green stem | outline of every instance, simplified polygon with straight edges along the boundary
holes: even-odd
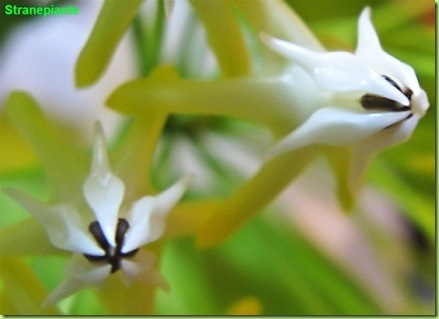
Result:
[[[216,245],[223,241],[246,222],[274,199],[294,178],[298,176],[320,151],[320,147],[311,146],[295,151],[281,155],[266,163],[252,179],[239,190],[213,213],[208,219],[197,239],[197,244],[201,247],[206,247]]]

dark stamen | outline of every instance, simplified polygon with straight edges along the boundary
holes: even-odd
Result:
[[[109,249],[110,245],[104,234],[100,224],[96,221],[92,221],[94,222],[90,223],[89,228],[90,233],[91,233],[100,247],[106,251]]]
[[[394,112],[407,111],[412,107],[403,105],[393,100],[388,99],[377,95],[371,94],[366,94],[362,97],[360,102],[363,108],[370,110],[382,110]],[[386,75],[382,75],[383,78],[398,90],[402,93],[410,100],[413,93],[409,88],[404,90],[392,79]]]
[[[373,110],[385,110],[394,112],[410,110],[410,106],[404,106],[397,102],[380,96],[369,94],[365,94],[361,99],[361,104],[363,108]]]
[[[115,237],[116,245],[115,249],[112,248],[104,234],[101,226],[98,221],[93,221],[89,226],[89,230],[98,244],[105,252],[105,256],[98,256],[86,254],[83,255],[91,262],[105,262],[111,264],[111,273],[115,272],[121,268],[121,258],[128,258],[132,257],[137,253],[139,249],[136,249],[126,253],[121,252],[126,234],[129,228],[129,224],[126,219],[120,218],[116,227],[116,233]]]
[[[384,79],[390,83],[390,84],[396,88],[401,92],[404,93],[400,86],[392,79],[389,77],[385,75],[382,75]]]
[[[127,219],[119,219],[118,222],[116,230],[116,236],[115,240],[117,245],[122,247],[126,233],[127,232],[129,228],[129,223],[125,220]]]
[[[387,81],[393,86],[396,88],[407,97],[410,102],[413,93],[411,89],[407,88],[403,90],[394,80],[389,77],[385,75],[383,75],[383,78]]]

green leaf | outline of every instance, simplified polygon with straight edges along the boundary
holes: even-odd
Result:
[[[309,146],[296,151],[283,154],[264,164],[255,176],[253,177],[220,206],[215,212],[209,216],[207,221],[197,239],[197,244],[201,247],[206,247],[216,245],[224,241],[247,221],[256,214],[274,199],[294,178],[298,176],[315,157],[321,149],[315,146]]]

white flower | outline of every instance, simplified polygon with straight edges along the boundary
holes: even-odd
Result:
[[[412,68],[383,51],[376,33],[370,19],[370,8],[365,8],[360,16],[358,26],[358,43],[355,53],[343,52],[318,52],[263,34],[262,39],[270,48],[294,62],[294,66],[303,69],[319,89],[310,91],[310,99],[323,101],[322,106],[313,112],[299,127],[279,141],[269,152],[269,158],[313,144],[321,144],[335,146],[353,145],[353,156],[357,158],[351,172],[351,181],[357,180],[372,154],[383,148],[403,141],[411,135],[419,120],[425,113],[429,106],[425,91],[421,89],[415,74]]]
[[[155,260],[155,255],[139,248],[160,238],[164,231],[166,215],[183,195],[189,184],[191,178],[185,177],[157,196],[145,196],[134,202],[129,210],[124,210],[122,205],[125,188],[124,184],[111,170],[102,129],[99,125],[96,130],[91,172],[83,184],[83,194],[88,205],[91,210],[86,207],[75,207],[67,203],[50,206],[42,203],[18,191],[9,189],[6,191],[11,196],[34,216],[46,229],[51,243],[56,247],[75,253],[65,269],[67,279],[46,299],[46,305],[50,305],[88,286],[100,286],[111,273],[121,270],[123,281],[128,285],[135,280],[144,280],[148,283],[167,289],[167,282],[153,267]]]

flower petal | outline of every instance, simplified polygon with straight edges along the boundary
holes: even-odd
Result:
[[[126,235],[124,245],[122,249],[122,253],[127,253],[159,238],[164,233],[165,219],[167,214],[176,203],[180,200],[190,183],[192,177],[184,177],[156,197],[147,196],[142,198],[134,204],[127,217],[130,227]]]
[[[110,273],[111,269],[111,265],[107,264],[102,265],[100,264],[96,265],[86,260],[84,256],[75,254],[66,266],[65,270],[67,277],[48,297],[45,301],[43,306],[47,307],[59,301],[84,288],[92,286],[99,287]]]
[[[101,126],[97,124],[96,131],[93,158],[91,172],[83,186],[84,195],[88,203],[92,209],[109,243],[114,247],[116,246],[115,239],[115,234],[119,209],[123,199],[125,187],[122,181],[115,175],[111,171],[104,137]]]
[[[353,163],[349,178],[352,189],[357,188],[362,177],[373,155],[379,151],[390,146],[398,144],[403,142],[410,137],[417,125],[420,118],[415,113],[411,118],[401,122],[385,130],[383,130],[361,141],[353,146]]]
[[[24,193],[17,190],[10,189],[6,189],[5,192],[30,213],[46,228],[50,242],[56,247],[75,252],[91,254],[100,256],[105,255],[103,251],[91,238],[88,233],[84,232],[85,227],[81,222],[77,211],[72,206],[66,205],[61,205],[50,207],[36,200]]]
[[[157,260],[156,256],[152,253],[146,250],[142,250],[132,259],[125,259],[121,261],[122,266],[123,280],[126,285],[131,286],[133,282],[138,280],[150,285],[162,287],[165,291],[169,289],[169,285],[166,280],[154,267]]]
[[[410,111],[402,112],[372,113],[361,113],[333,107],[327,107],[314,112],[307,121],[290,134],[285,137],[268,152],[268,158],[271,158],[281,153],[291,151],[315,143],[336,146],[345,145],[364,138],[396,123],[405,119],[410,115]]]
[[[372,24],[370,14],[370,8],[366,7],[361,14],[358,23],[358,42],[355,54],[362,62],[381,74],[389,77],[404,89],[409,88],[413,93],[412,100],[419,100],[418,112],[423,115],[428,107],[428,103],[425,100],[423,92],[419,85],[414,69],[410,66],[402,62],[385,52],[382,48],[375,30]]]
[[[398,102],[403,105],[409,105],[409,101],[407,97],[383,78],[381,71],[372,69],[364,60],[360,59],[355,55],[348,52],[324,52],[326,53],[315,52],[286,41],[280,40],[264,34],[262,38],[267,45],[272,49],[282,55],[293,60],[303,67],[314,80],[322,89],[336,92],[363,91],[371,94],[375,94]]]

